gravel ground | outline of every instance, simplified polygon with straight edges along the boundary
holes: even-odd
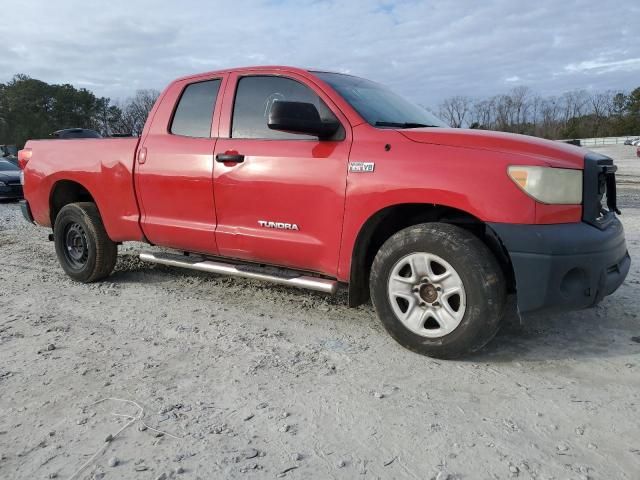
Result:
[[[86,462],[90,462],[76,479],[267,478],[315,479],[369,478],[438,479],[637,479],[640,471],[640,271],[636,260],[625,284],[596,308],[567,314],[530,317],[522,324],[512,315],[494,341],[480,353],[463,361],[437,361],[402,350],[382,329],[370,305],[348,310],[344,292],[333,297],[258,283],[142,264],[135,256],[145,245],[122,246],[116,272],[104,283],[89,285],[73,283],[60,269],[46,231],[23,222],[17,204],[0,204],[0,479],[69,478]],[[620,198],[631,257],[640,257],[640,198],[633,180],[621,185]],[[620,157],[621,174],[633,175],[636,164],[621,147],[597,150]],[[133,405],[106,398],[135,401],[144,411]]]

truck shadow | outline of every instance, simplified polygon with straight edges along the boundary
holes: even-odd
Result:
[[[587,358],[607,358],[628,356],[631,361],[640,365],[640,343],[638,343],[640,332],[640,317],[633,294],[638,292],[630,285],[624,284],[618,292],[593,308],[568,313],[531,315],[521,320],[513,309],[509,312],[501,329],[494,339],[482,350],[466,359],[475,362],[489,362],[540,361]]]
[[[515,299],[511,298],[503,326],[495,338],[483,350],[460,360],[464,362],[480,362],[493,363],[523,361],[535,362],[562,359],[619,357],[623,356],[636,357],[640,366],[640,344],[631,339],[640,335],[640,312],[636,307],[635,299],[638,295],[638,285],[628,279],[619,291],[594,308],[568,313],[528,316],[521,321],[515,310]],[[149,264],[140,260],[134,254],[121,254],[116,269],[110,280],[115,283],[126,284],[144,283],[174,285],[179,279],[186,280],[193,295],[210,296],[224,302],[230,300],[216,292],[216,288],[223,288],[225,293],[233,295],[233,305],[243,304],[250,308],[261,308],[256,302],[256,294],[302,310],[314,309],[319,305],[330,306],[331,316],[318,312],[329,320],[335,318],[362,323],[370,322],[376,326],[371,334],[380,335],[385,334],[370,303],[355,310],[348,308],[346,291],[342,290],[333,296],[310,291],[294,289],[257,281],[215,275],[195,271]]]

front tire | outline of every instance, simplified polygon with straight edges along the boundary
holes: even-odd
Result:
[[[96,205],[89,202],[67,204],[61,209],[56,218],[54,228],[54,238],[56,254],[63,269],[72,279],[84,283],[90,283],[108,276],[114,269],[117,258],[117,245],[108,237]]]
[[[397,232],[382,245],[373,262],[370,278],[370,289],[374,307],[385,328],[396,341],[410,350],[428,356],[447,359],[454,358],[479,350],[496,335],[503,317],[506,298],[506,288],[503,273],[495,257],[482,241],[469,232],[457,226],[441,223],[427,223],[413,226]]]

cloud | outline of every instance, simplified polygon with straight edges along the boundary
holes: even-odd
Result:
[[[606,1],[582,0],[562,2],[543,0],[525,5],[511,0],[439,2],[412,0],[224,0],[138,1],[112,0],[105,2],[4,0],[0,37],[0,81],[6,81],[15,73],[24,73],[49,82],[67,82],[93,89],[97,94],[117,98],[130,95],[138,88],[162,88],[172,79],[186,74],[235,66],[262,64],[284,64],[349,72],[379,81],[421,104],[433,104],[450,95],[484,96],[502,92],[516,84],[529,86],[541,94],[557,94],[570,89],[628,89],[640,86],[640,29],[626,19],[640,18],[640,8],[635,0]]]
[[[599,60],[591,60],[578,63],[573,63],[566,66],[566,70],[570,72],[576,72],[593,71],[599,74],[622,71],[640,71],[640,58],[631,58],[629,59],[615,61]]]

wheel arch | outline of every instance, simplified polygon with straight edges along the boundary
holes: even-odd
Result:
[[[51,189],[49,199],[49,212],[52,228],[54,227],[56,218],[60,210],[65,206],[71,203],[82,202],[90,202],[95,204],[99,212],[100,210],[94,197],[86,187],[77,181],[63,179],[55,182]]]
[[[350,307],[355,307],[367,302],[369,298],[369,277],[372,264],[376,254],[385,241],[397,232],[405,228],[422,223],[441,222],[453,224],[466,229],[482,240],[496,257],[505,275],[509,291],[515,291],[514,275],[509,255],[496,233],[479,218],[467,212],[456,208],[438,204],[410,203],[403,203],[385,207],[372,214],[364,223],[358,232],[352,252],[349,274],[348,301]]]

